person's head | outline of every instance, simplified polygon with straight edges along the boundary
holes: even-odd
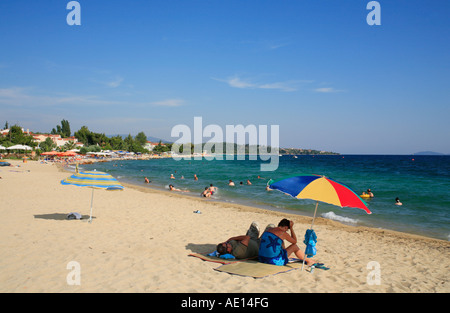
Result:
[[[227,254],[231,252],[231,245],[227,242],[222,242],[224,243],[219,243],[216,248],[217,253],[221,255]]]
[[[279,222],[278,227],[287,227],[287,229],[290,229],[290,221],[286,219],[283,219]]]
[[[210,184],[210,187],[213,187],[213,184]]]
[[[169,185],[169,189],[173,189],[174,186],[173,185]]]
[[[208,187],[205,187],[205,190],[208,190]]]

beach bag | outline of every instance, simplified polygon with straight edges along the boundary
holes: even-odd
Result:
[[[317,251],[316,246],[317,241],[317,237],[313,229],[308,229],[305,234],[305,237],[304,242],[306,245],[305,253],[307,258],[310,258],[316,255]]]
[[[81,214],[74,212],[72,212],[67,215],[67,219],[71,220],[75,219],[80,220],[82,218]]]

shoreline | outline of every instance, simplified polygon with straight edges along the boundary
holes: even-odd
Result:
[[[218,199],[210,198],[203,200],[222,203],[225,205],[234,205],[254,208],[266,211],[271,211],[289,215],[290,216],[298,216],[302,218],[310,219],[310,225],[313,215],[313,209],[311,210],[311,214],[299,211],[267,205],[254,203],[250,200],[244,200],[235,198],[231,199]],[[408,235],[421,237],[439,240],[450,241],[447,239],[430,236],[426,231],[414,231],[414,226],[409,226],[410,231],[397,230],[381,226],[367,225],[354,225],[351,223],[346,223],[342,221],[320,217],[319,213],[316,217],[316,221],[321,219],[350,227],[364,227],[380,231],[391,231]],[[144,185],[125,179],[124,183],[132,187],[132,186],[152,189],[157,191],[172,193],[160,186]],[[182,193],[173,192],[173,194],[177,194],[184,195],[190,198],[197,198],[196,194],[191,192],[186,194]],[[113,161],[126,161],[123,159],[119,159],[117,160],[110,160]],[[96,161],[99,162],[110,162],[108,161]],[[305,223],[309,223],[306,220]]]
[[[215,271],[221,264],[204,261],[188,255],[192,253],[211,253],[216,244],[230,237],[244,234],[252,221],[258,221],[262,230],[268,223],[276,223],[282,218],[292,218],[300,247],[304,248],[303,234],[310,225],[310,218],[230,203],[216,201],[126,184],[123,191],[95,190],[92,223],[83,220],[66,220],[67,213],[78,212],[83,215],[89,214],[91,189],[61,185],[60,181],[71,174],[63,168],[36,162],[13,162],[18,168],[0,168],[0,195],[2,199],[0,231],[3,240],[0,246],[0,292],[130,292],[173,293],[264,293],[341,292],[382,293],[427,292],[450,293],[450,284],[448,280],[450,242],[441,240],[391,231],[345,225],[322,218],[317,218],[314,227],[318,237],[316,260],[324,263],[332,269],[325,271],[316,269],[313,273],[297,270],[257,279]],[[74,261],[81,265],[81,285],[69,285],[67,279],[69,272],[68,264]],[[381,283],[377,285],[367,283],[373,261],[381,267]],[[194,210],[200,210],[203,214],[194,214]]]
[[[120,183],[125,187],[131,188],[144,193],[154,193],[164,195],[170,197],[177,197],[181,199],[187,199],[201,203],[207,202],[220,207],[232,207],[241,211],[266,214],[276,216],[281,219],[285,217],[292,219],[295,219],[306,225],[311,224],[312,220],[312,216],[304,215],[299,212],[298,213],[292,210],[272,208],[266,208],[252,204],[248,205],[244,203],[234,202],[218,199],[209,198],[207,199],[202,198],[193,194],[187,194],[175,191],[171,191],[153,186],[149,185],[141,185],[129,181]],[[315,225],[327,225],[334,227],[345,229],[350,232],[357,232],[369,231],[384,235],[388,235],[405,239],[413,239],[429,241],[434,241],[448,243],[450,248],[450,241],[419,234],[405,232],[379,227],[362,226],[352,225],[346,223],[325,218],[317,215],[314,224]],[[67,173],[72,172],[59,164],[57,164],[60,170]]]
[[[275,216],[281,220],[282,218],[286,218],[294,220],[306,225],[310,225],[312,221],[312,217],[304,215],[289,210],[275,209],[266,209],[261,207],[232,202],[228,202],[223,200],[211,199],[205,199],[191,195],[185,195],[181,193],[162,190],[150,186],[146,187],[130,183],[126,183],[120,182],[125,187],[131,188],[144,193],[155,193],[170,197],[176,197],[182,199],[186,199],[197,202],[202,204],[206,202],[219,207],[231,207],[236,209],[239,211],[263,214]],[[448,243],[450,248],[450,242],[446,240],[422,235],[398,231],[389,229],[364,226],[351,225],[338,221],[337,221],[317,216],[314,222],[314,226],[319,225],[323,225],[342,229],[346,231],[355,233],[366,232],[371,232],[383,235],[405,239],[423,240],[423,241]]]

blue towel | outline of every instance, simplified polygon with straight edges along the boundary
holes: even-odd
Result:
[[[218,251],[215,251],[209,254],[206,255],[210,256],[219,257],[225,259],[235,259],[235,257],[231,254],[226,254],[220,255],[216,252]]]
[[[305,251],[306,257],[310,258],[316,255],[317,251],[316,249],[317,237],[313,229],[308,229],[305,234],[305,238],[304,242],[306,245],[306,249]]]

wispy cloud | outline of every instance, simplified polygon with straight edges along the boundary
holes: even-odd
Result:
[[[0,103],[9,106],[43,107],[66,105],[105,105],[120,104],[119,101],[106,100],[94,95],[82,95],[60,94],[37,94],[34,90],[34,88],[26,87],[11,87],[9,88],[0,88]]]
[[[321,87],[323,88],[318,88],[314,89],[315,92],[324,93],[329,93],[342,92],[345,90],[334,89],[336,88],[330,87]]]
[[[218,81],[227,83],[231,87],[235,88],[248,89],[270,89],[277,90],[285,92],[289,92],[298,91],[300,83],[310,83],[313,81],[307,80],[293,80],[277,82],[269,82],[271,83],[263,82],[254,82],[248,79],[244,79],[238,76],[234,76],[225,79],[211,78]]]
[[[245,81],[238,77],[233,77],[223,80],[219,80],[228,83],[229,86],[237,88],[253,88],[257,87],[256,85],[247,81]]]
[[[105,82],[106,86],[113,88],[116,88],[120,86],[124,79],[122,77],[118,76],[116,77],[112,80],[107,82]]]
[[[277,89],[281,91],[290,92],[296,91],[299,89],[298,88],[294,86],[298,81],[288,81],[284,82],[278,82],[265,84],[258,86],[258,88],[265,89]]]
[[[184,100],[180,99],[167,99],[160,101],[150,103],[157,106],[173,107],[176,107],[184,105]]]

